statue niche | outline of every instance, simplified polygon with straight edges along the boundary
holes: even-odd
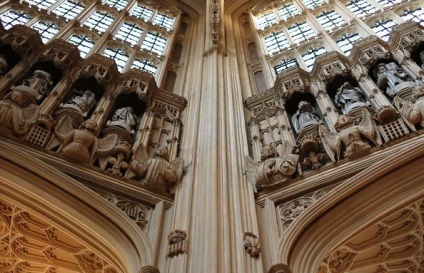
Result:
[[[408,74],[394,62],[388,63],[380,63],[374,68],[373,73],[374,78],[378,87],[383,91],[391,98],[395,97],[398,93],[408,88],[416,86],[416,83],[412,81]]]
[[[306,101],[300,101],[298,105],[298,109],[296,113],[292,116],[292,123],[295,130],[298,134],[306,127],[310,125],[323,123],[322,122],[319,117],[317,112],[310,102]]]
[[[335,96],[335,100],[337,107],[341,110],[344,115],[346,115],[353,109],[359,107],[365,106],[369,106],[365,99],[365,97],[362,91],[359,87],[354,87],[348,82],[344,82],[337,90],[337,92]]]
[[[78,112],[83,118],[87,118],[90,111],[94,106],[96,103],[96,99],[95,94],[90,90],[88,89],[82,92],[77,90],[74,90],[74,94],[69,100],[64,103],[60,105],[60,108],[65,108],[72,109]]]
[[[330,132],[327,128],[322,125],[319,127],[319,131],[325,150],[332,160],[333,161],[340,160],[343,158],[356,158],[361,156],[368,152],[371,147],[370,143],[377,146],[383,143],[378,132],[378,129],[369,112],[363,108],[362,111],[362,120],[358,123],[356,118],[343,115],[339,116],[338,120],[335,125],[336,132]]]
[[[141,182],[158,188],[164,190],[171,191],[171,189],[181,181],[184,171],[184,162],[182,158],[177,158],[171,162],[168,161],[168,150],[166,146],[159,146],[155,151],[152,157],[148,157],[146,149],[142,144],[137,149],[133,157],[133,160],[130,165],[131,170],[135,173],[136,177],[141,178]]]
[[[281,157],[273,146],[266,146],[262,148],[261,155],[261,163],[256,162],[248,156],[246,156],[246,173],[249,181],[258,186],[269,186],[278,183],[282,183],[287,181],[293,177],[297,169],[299,155],[293,153],[293,147],[287,142],[285,142]]]
[[[0,123],[4,126],[13,130],[16,134],[21,135],[25,134],[38,117],[39,115],[39,104],[42,100],[51,90],[52,84],[53,84],[51,74],[42,70],[35,70],[32,77],[24,80],[21,85],[12,87],[10,92],[6,94],[0,102]]]
[[[128,106],[117,109],[111,119],[107,122],[107,126],[116,126],[121,127],[127,130],[129,133],[134,134],[134,129],[133,129],[136,124],[137,120],[137,116],[134,113],[134,111],[132,107]]]

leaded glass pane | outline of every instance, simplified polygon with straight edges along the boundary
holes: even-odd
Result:
[[[117,65],[119,72],[120,70],[121,72],[125,65],[128,60],[128,56],[125,51],[122,50],[118,48],[109,48],[109,47],[105,49],[105,51],[101,54],[108,57],[113,60],[114,60]]]
[[[267,13],[258,18],[257,21],[260,29],[263,29],[272,25],[278,22],[276,17],[274,13]]]
[[[164,51],[166,44],[167,40],[163,37],[158,34],[150,32],[148,32],[146,36],[142,45],[142,48],[150,52],[153,52],[159,54],[157,55],[162,55]]]
[[[332,11],[327,11],[323,12],[320,16],[317,17],[317,19],[322,26],[328,31],[329,31],[342,25],[347,22],[334,10]]]
[[[143,31],[138,25],[131,23],[124,23],[120,28],[118,32],[116,33],[115,38],[117,38],[125,42],[127,42],[133,45],[138,44],[139,39],[141,36]]]
[[[294,4],[287,4],[289,5],[285,5],[279,9],[277,11],[279,15],[282,19],[287,20],[287,19],[296,15],[300,14],[300,11],[296,8]]]
[[[369,14],[376,12],[376,8],[371,4],[365,0],[355,0],[350,2],[345,6],[349,9],[349,10],[353,12],[356,16],[361,17],[363,17]]]
[[[303,23],[297,23],[288,28],[288,31],[294,43],[299,43],[305,40],[307,40],[314,36],[315,34],[313,30],[311,28],[306,22],[301,22]]]
[[[350,52],[354,44],[358,41],[362,39],[362,35],[361,37],[358,33],[355,33],[351,34],[346,34],[342,36],[336,41],[338,45],[347,56]]]
[[[274,67],[274,69],[277,75],[283,71],[288,69],[292,67],[297,67],[298,65],[296,58],[291,58],[293,59],[284,59],[281,63]]]
[[[146,7],[139,5],[137,5],[130,13],[131,15],[136,17],[139,18],[146,20],[144,21],[149,21],[152,17],[154,12],[152,11],[154,10],[149,9]]]
[[[424,25],[424,9],[422,8],[416,8],[418,9],[410,10],[405,10],[402,16],[403,19],[408,20],[412,20],[421,24],[422,25]]]
[[[30,20],[30,17],[26,13],[19,11],[10,10],[0,16],[0,18],[5,29],[7,30],[11,28],[15,25],[20,24],[24,25],[25,24]]]
[[[134,61],[131,68],[136,68],[150,73],[154,75],[156,74],[157,68],[154,64],[149,61],[145,59],[138,59],[138,58],[134,60]]]
[[[62,16],[70,20],[74,19],[84,8],[84,7],[81,3],[72,1],[67,1],[63,3],[60,6],[53,10],[53,12],[60,16]]]
[[[397,4],[401,3],[401,0],[378,0],[376,1],[382,5],[382,6],[387,7],[391,7]]]
[[[303,3],[310,9],[314,9],[314,8],[319,6],[323,3],[325,2],[322,0],[303,0]]]
[[[153,24],[154,22],[154,24],[167,29],[167,30],[171,30],[173,26],[175,19],[163,14],[159,13],[154,17]]]
[[[109,26],[113,21],[115,19],[108,14],[109,13],[97,11],[91,15],[84,24],[85,25],[89,27],[91,29],[95,29],[99,31],[100,32],[105,32]]]
[[[28,2],[31,6],[35,6],[39,8],[40,9],[47,9],[57,1],[53,0],[27,0],[24,2]]]
[[[374,24],[374,26],[372,26],[373,31],[382,39],[386,41],[388,40],[392,27],[398,24],[392,20],[389,20],[385,21],[381,21]]]
[[[313,67],[314,62],[317,57],[325,53],[326,53],[326,51],[323,46],[319,48],[313,48],[309,50],[309,51],[302,55],[303,58],[307,67],[310,69]]]
[[[34,29],[38,31],[42,39],[43,43],[47,43],[59,30],[59,28],[53,23],[49,22],[37,21],[34,25],[30,26]]]
[[[107,0],[106,3],[108,5],[111,7],[113,7],[117,9],[117,10],[121,10],[125,8],[128,3],[128,1],[126,0]]]
[[[271,54],[278,52],[280,52],[284,49],[289,47],[289,43],[286,37],[283,33],[284,32],[276,32],[278,33],[273,32],[273,33],[265,38],[265,42],[268,53]]]
[[[94,45],[95,44],[93,40],[92,40],[88,37],[84,35],[80,35],[72,34],[67,40],[67,41],[76,45],[77,45],[78,48],[80,52],[81,57],[84,58]]]

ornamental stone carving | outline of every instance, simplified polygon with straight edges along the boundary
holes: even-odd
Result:
[[[327,128],[322,125],[319,128],[320,135],[325,149],[327,153],[333,161],[340,160],[343,158],[352,158],[361,156],[368,152],[371,147],[369,142],[376,146],[382,144],[381,138],[378,132],[378,129],[370,114],[367,110],[363,109],[362,112],[362,121],[358,123],[356,118],[340,115],[335,125],[337,132],[330,132]]]
[[[365,99],[364,95],[360,88],[358,87],[353,87],[349,82],[345,82],[342,86],[337,89],[337,92],[335,97],[335,101],[337,105],[341,110],[343,114],[347,115],[352,109],[358,107],[365,106],[367,105]]]
[[[61,108],[66,108],[71,109],[77,111],[82,117],[87,118],[89,112],[93,107],[96,103],[95,94],[90,90],[85,90],[84,92],[74,91],[75,94],[66,102],[65,103],[60,105]]]
[[[251,232],[244,232],[243,237],[243,245],[245,249],[246,253],[247,253],[253,258],[258,258],[260,254],[261,249],[260,248],[259,240],[257,236]]]
[[[411,130],[416,131],[416,127],[424,128],[424,86],[416,86],[412,91],[412,96],[410,100],[406,100],[401,98],[400,96],[395,96],[394,103],[398,109],[401,115],[405,119],[406,123]]]
[[[298,105],[298,109],[296,113],[292,116],[292,123],[294,128],[297,133],[300,133],[305,127],[309,125],[322,123],[315,109],[310,102],[305,101],[301,101]]]
[[[145,147],[140,145],[134,155],[133,160],[130,165],[131,169],[135,173],[137,177],[141,178],[143,183],[165,190],[169,190],[180,182],[182,178],[184,170],[184,159],[178,158],[171,162],[168,161],[168,150],[166,146],[159,146],[156,150],[151,158],[148,157]]]
[[[24,80],[22,84],[13,88],[13,91],[23,92],[29,94],[39,103],[43,98],[45,96],[51,91],[52,84],[53,84],[51,75],[45,71],[41,70],[35,70],[32,77]]]
[[[398,67],[396,63],[392,62],[386,64],[384,63],[380,63],[374,68],[373,73],[375,79],[378,87],[388,95],[388,96],[393,98],[396,94],[409,87],[416,85],[410,78],[406,72],[402,68]]]
[[[134,132],[133,128],[135,125],[137,121],[137,117],[134,113],[134,111],[132,107],[123,107],[116,110],[111,120],[107,122],[108,127],[109,126],[116,126],[121,127],[125,129],[132,134],[134,134]]]
[[[262,148],[261,155],[261,163],[254,162],[248,155],[246,158],[246,166],[247,170],[246,173],[250,182],[258,186],[268,186],[277,183],[284,182],[292,178],[297,169],[298,165],[299,155],[292,153],[292,146],[286,142],[285,142],[282,154],[280,155],[273,146],[266,146]]]
[[[168,237],[168,243],[167,258],[171,258],[180,254],[187,254],[188,252],[188,246],[187,233],[182,230],[178,229],[171,232]]]

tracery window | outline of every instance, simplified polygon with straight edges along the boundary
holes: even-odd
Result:
[[[382,5],[382,6],[386,7],[390,7],[395,5],[401,3],[401,0],[378,0],[376,1]]]
[[[26,0],[25,2],[29,3],[31,6],[35,6],[39,9],[47,9],[57,1],[54,0]]]
[[[376,12],[376,8],[371,4],[365,0],[354,0],[345,5],[351,11],[357,16],[359,17],[363,17],[369,14]]]
[[[30,19],[29,15],[23,12],[19,11],[10,10],[0,16],[1,21],[2,21],[4,28],[7,30],[11,28],[15,25],[20,24],[26,24]]]
[[[326,53],[326,51],[324,47],[316,47],[309,49],[307,52],[302,55],[303,58],[307,67],[307,68],[311,69],[313,66],[315,59],[319,56],[325,53]]]
[[[30,27],[38,31],[42,39],[43,43],[47,43],[59,30],[59,29],[56,24],[55,24],[51,22],[38,21]]]
[[[100,32],[105,32],[109,26],[114,20],[115,19],[106,12],[96,11],[83,23],[91,29],[95,29],[99,31]]]
[[[145,38],[141,47],[149,52],[153,52],[159,54],[157,55],[162,55],[164,52],[167,40],[159,34],[151,32],[148,32]]]
[[[175,19],[168,16],[164,14],[159,13],[158,12],[154,18],[153,23],[154,24],[167,29],[167,30],[171,30],[173,26]]]
[[[392,20],[381,20],[377,22],[372,26],[373,31],[382,39],[386,41],[388,40],[390,32],[393,27],[394,26],[398,24]]]
[[[296,67],[298,66],[298,62],[297,62],[296,58],[292,58],[290,59],[285,59],[281,61],[281,63],[275,66],[274,69],[277,75],[283,71],[288,69],[292,67]]]
[[[156,74],[157,68],[153,63],[146,59],[144,59],[136,58],[133,63],[131,67],[132,68],[136,68],[150,73],[154,75]]]
[[[279,15],[282,19],[287,20],[287,19],[296,15],[300,14],[300,12],[296,7],[294,4],[288,4],[286,5],[285,5],[279,9],[277,11]]]
[[[336,11],[332,10],[333,11],[325,11],[318,16],[317,19],[322,26],[328,31],[329,31],[342,25],[346,23],[346,22]]]
[[[412,19],[413,20],[416,22],[421,23],[419,24],[424,25],[424,9],[422,8],[418,8],[416,9],[410,9],[404,10],[403,14],[401,16],[403,19],[408,20]]]
[[[274,13],[271,12],[263,15],[257,19],[258,25],[260,29],[263,29],[272,25],[278,22],[276,17]]]
[[[62,16],[70,20],[74,19],[84,8],[84,5],[78,2],[74,1],[70,1],[68,0],[61,4],[60,6],[53,10],[54,13],[60,16]]]
[[[288,28],[288,31],[294,43],[299,43],[305,40],[307,40],[315,35],[314,31],[311,28],[306,22],[300,22],[302,23],[297,23]]]
[[[303,0],[303,3],[310,9],[314,9],[314,8],[319,6],[325,2],[322,0]]]
[[[362,39],[362,36],[357,33],[347,33],[338,38],[336,41],[336,42],[343,52],[347,55],[349,54],[354,44],[358,41]]]
[[[139,5],[137,5],[130,13],[130,15],[134,16],[138,18],[145,19],[143,20],[148,21],[152,18],[154,11],[146,7]]]
[[[73,34],[66,40],[73,44],[75,44],[78,48],[80,52],[81,57],[84,58],[95,44],[93,40],[91,40],[88,36],[84,35],[81,35]]]
[[[280,32],[274,32],[265,38],[265,43],[268,53],[271,54],[283,51],[284,49],[289,47],[289,43],[285,35],[284,35],[282,31]]]
[[[123,50],[119,48],[117,48],[108,47],[103,51],[102,55],[103,55],[110,58],[110,59],[114,60],[117,65],[119,71],[123,71],[122,70],[127,62],[128,60],[128,54]]]
[[[117,10],[121,10],[125,8],[128,3],[128,1],[126,0],[107,0],[106,3],[108,5],[111,7],[113,7],[117,9]]]
[[[114,37],[119,39],[125,42],[127,42],[133,45],[138,44],[138,42],[143,32],[143,29],[142,29],[137,25],[133,23],[127,23],[127,22],[123,24],[115,35]]]

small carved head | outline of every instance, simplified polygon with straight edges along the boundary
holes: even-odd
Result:
[[[378,76],[386,71],[387,71],[386,64],[384,63],[380,63],[374,68],[373,72],[374,78],[378,78]]]
[[[283,160],[279,167],[279,171],[283,174],[289,176],[294,174],[297,168],[298,158],[299,160],[299,155],[293,154],[288,154]]]
[[[270,146],[264,146],[261,151],[261,161],[265,161],[267,159],[275,157],[278,157],[279,155],[275,148],[276,147]]]
[[[298,105],[298,109],[302,112],[313,112],[313,108],[310,102],[304,101],[300,101]]]
[[[354,118],[343,115],[342,115],[338,117],[337,121],[334,126],[337,131],[339,131],[354,124],[355,119]]]
[[[97,123],[96,122],[91,120],[89,120],[85,121],[85,122],[81,124],[81,127],[88,130],[92,132],[94,132],[97,127]]]
[[[168,150],[166,146],[162,145],[158,147],[154,153],[153,157],[159,157],[164,158],[166,159],[168,154]]]

